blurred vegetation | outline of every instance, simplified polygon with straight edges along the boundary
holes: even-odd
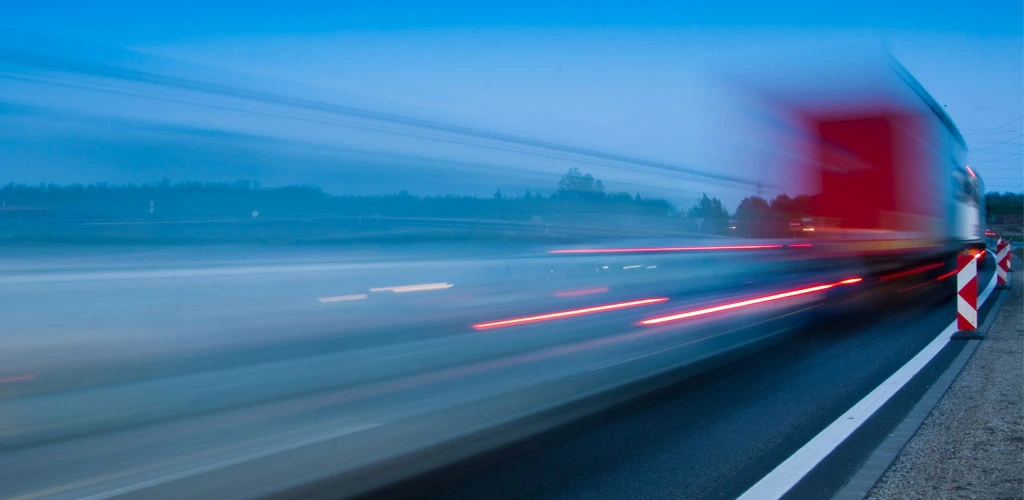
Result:
[[[792,236],[793,232],[789,226],[790,220],[802,220],[811,216],[814,196],[802,195],[792,198],[786,194],[782,194],[769,201],[761,197],[755,196],[745,198],[737,208],[734,218],[734,231],[738,236],[761,238],[771,238]]]
[[[1019,224],[1024,214],[1024,193],[1016,193],[1006,192],[1002,193],[990,192],[985,195],[985,202],[990,222],[1001,223],[1012,223],[1015,221]]]
[[[159,183],[142,185],[80,184],[63,185],[51,184],[29,185],[9,184],[0,188],[0,221],[60,220],[65,221],[168,221],[188,219],[243,219],[365,217],[515,221],[539,223],[569,223],[614,221],[621,225],[639,217],[645,220],[674,219],[680,231],[712,235],[716,234],[760,238],[792,237],[789,221],[809,218],[814,197],[803,195],[792,198],[784,193],[770,200],[757,196],[744,198],[731,218],[719,199],[705,195],[687,210],[679,210],[667,201],[624,192],[607,193],[601,180],[572,168],[559,179],[556,190],[547,195],[530,191],[509,196],[499,190],[489,197],[456,195],[416,196],[406,191],[381,195],[332,195],[315,186],[299,185],[265,188],[258,181],[240,180],[229,183],[171,182],[166,179]],[[1024,215],[1024,196],[1020,193],[993,193],[985,197],[990,226],[1006,232],[1020,232]]]
[[[606,194],[600,180],[573,168],[558,183],[558,190],[547,196],[529,191],[515,196],[505,196],[499,190],[490,198],[458,195],[416,196],[404,190],[396,194],[339,196],[327,193],[317,186],[300,185],[266,188],[255,181],[240,180],[231,183],[169,182],[143,185],[77,184],[68,185],[42,184],[35,186],[9,184],[0,189],[0,199],[8,216],[76,219],[105,220],[165,219],[256,216],[261,218],[272,217],[337,216],[380,217],[435,217],[510,220],[528,220],[536,216],[558,218],[565,214],[664,216],[673,215],[675,208],[662,199],[645,199],[625,193]]]
[[[1019,243],[1024,239],[1024,193],[1015,193],[1007,192],[1001,193],[991,192],[986,194],[985,199],[989,228],[1002,236]]]
[[[486,197],[457,195],[417,196],[405,191],[381,195],[332,195],[315,186],[264,187],[254,181],[241,180],[229,183],[169,182],[143,185],[79,184],[6,185],[0,188],[0,242],[7,244],[72,243],[214,244],[250,242],[366,242],[370,243],[445,240],[546,240],[578,241],[607,238],[668,236],[688,231],[688,219],[664,199],[649,199],[623,192],[606,193],[602,182],[573,168],[562,177],[554,191],[547,195],[528,191],[510,197],[499,190]]]
[[[791,220],[803,220],[812,216],[815,196],[802,195],[792,198],[784,193],[769,201],[757,196],[746,197],[738,207],[733,217],[734,233],[739,236],[747,237],[770,238],[792,236],[792,230],[788,227]],[[992,192],[985,195],[985,199],[988,221],[990,226],[1000,231],[1015,234],[1020,233],[1024,220],[1024,193],[998,193]]]

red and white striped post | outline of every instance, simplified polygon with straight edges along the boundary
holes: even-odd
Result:
[[[957,259],[957,324],[958,330],[951,338],[955,340],[969,340],[982,338],[978,331],[978,314],[977,301],[978,297],[977,274],[977,256],[962,252]]]
[[[996,263],[997,285],[997,289],[1009,289],[1010,260],[1011,258],[1010,249],[1009,241],[999,238],[996,249]]]
[[[1011,273],[1013,272],[1012,265],[1012,243],[1009,241],[1007,241],[1007,253],[1005,261],[1007,271]]]

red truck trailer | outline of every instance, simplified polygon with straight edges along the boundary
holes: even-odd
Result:
[[[888,273],[926,261],[948,261],[960,251],[984,251],[984,223],[983,184],[979,175],[966,164],[967,148],[963,138],[945,111],[901,65],[888,58],[884,63],[865,70],[859,79],[835,80],[823,78],[824,85],[813,92],[802,86],[800,95],[785,103],[803,137],[802,146],[806,165],[801,169],[814,193],[812,205],[813,237],[821,255],[828,257],[852,257],[862,260],[872,274]]]

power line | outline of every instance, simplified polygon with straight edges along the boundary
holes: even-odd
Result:
[[[964,135],[974,135],[987,133],[993,131],[999,130],[1003,128],[1013,124],[1024,119],[1024,114],[1014,119],[1000,125],[977,131],[971,132],[964,131]]]
[[[151,73],[147,72],[18,51],[0,49],[0,59],[42,68],[140,83],[266,103],[414,128],[463,136],[596,159],[675,172],[696,177],[743,185],[753,185],[754,181],[733,176],[703,171],[693,168],[631,156],[486,130],[351,106],[336,104],[299,97],[291,97],[274,93]]]

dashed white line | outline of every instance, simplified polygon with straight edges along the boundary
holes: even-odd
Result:
[[[450,288],[454,285],[446,282],[442,282],[440,283],[435,283],[389,287],[371,288],[370,292],[388,292],[401,293],[437,290]]]
[[[317,299],[322,303],[329,303],[338,302],[360,300],[365,299],[369,296],[366,294],[354,294],[348,295],[325,297],[321,297]]]

